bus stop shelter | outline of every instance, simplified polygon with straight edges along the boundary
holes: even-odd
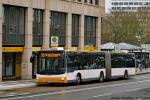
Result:
[[[138,46],[126,43],[121,43],[117,44],[112,42],[109,42],[101,45],[101,50],[104,51],[114,51],[114,50],[116,46],[120,48],[120,50],[126,50],[130,52],[139,51],[141,52],[143,49],[143,48]]]

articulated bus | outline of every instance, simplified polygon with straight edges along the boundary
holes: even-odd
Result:
[[[102,83],[104,79],[111,79],[117,77],[122,77],[125,79],[126,79],[131,75],[135,75],[135,55],[131,53],[119,53],[99,52],[77,52],[73,51],[57,50],[48,50],[46,51],[39,51],[33,54],[31,58],[31,62],[33,62],[36,57],[37,62],[36,60],[37,69],[36,80],[37,84],[50,83],[71,83],[73,82],[79,84],[82,82],[86,81],[97,80]]]

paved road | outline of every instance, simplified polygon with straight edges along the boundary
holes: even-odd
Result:
[[[7,95],[4,95],[3,99],[2,96],[0,99],[3,100],[150,100],[150,74],[146,74],[144,75],[140,75],[130,78],[132,79],[126,80],[115,80],[107,82],[101,83],[89,83],[77,86],[46,86],[30,88],[26,88],[15,90],[13,92],[9,92],[8,94],[11,93],[12,97],[8,97]],[[18,95],[19,93],[20,95],[20,96]],[[23,95],[20,94],[22,93]],[[4,92],[3,90],[2,92]],[[19,96],[16,96],[17,95]]]

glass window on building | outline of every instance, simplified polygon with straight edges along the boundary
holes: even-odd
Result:
[[[99,0],[95,0],[95,5],[99,5]]]
[[[148,2],[145,2],[145,5],[148,5]]]
[[[43,11],[38,9],[34,9],[33,18],[33,46],[41,46],[43,42]]]
[[[87,0],[84,0],[84,3],[87,3]]]
[[[83,0],[78,0],[76,1],[81,2]]]
[[[139,6],[140,4],[142,7],[143,3],[144,2],[139,2]]]
[[[136,7],[132,7],[132,10],[136,10]]]
[[[88,3],[93,4],[93,0],[89,0],[91,1]]]
[[[114,5],[118,5],[118,2],[114,2]]]
[[[137,7],[137,10],[141,10],[142,8],[141,7]]]
[[[121,10],[121,7],[117,7],[117,10]]]
[[[122,7],[122,10],[126,10],[126,7]]]
[[[112,7],[112,10],[116,10],[116,7]]]
[[[123,5],[123,2],[119,2],[119,5]]]
[[[61,46],[65,46],[65,42],[66,32],[66,13],[59,12],[51,11],[51,20],[50,31],[50,35],[53,36],[58,36],[58,45]]]
[[[2,28],[3,36],[3,45],[24,45],[24,41],[25,25],[25,9],[21,7],[18,7],[5,5],[3,7],[3,30]]]
[[[75,14],[73,14],[72,17],[72,46],[78,46],[79,40],[79,15]]]
[[[124,2],[124,5],[128,5],[128,2]]]
[[[129,2],[129,5],[133,5],[133,2]]]
[[[127,7],[127,10],[131,10],[131,7]]]
[[[134,2],[134,5],[138,5],[138,2]]]
[[[96,17],[86,16],[85,17],[85,27],[84,25],[85,29],[84,39],[85,38],[84,44],[87,45],[94,45],[95,47],[96,43]]]

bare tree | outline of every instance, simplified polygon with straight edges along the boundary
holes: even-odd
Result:
[[[115,11],[117,12],[112,12],[112,13],[108,15],[103,17],[102,24],[102,43],[111,41],[117,43],[121,42],[125,42],[133,44],[139,45],[140,43],[136,37],[139,36],[143,37],[144,29],[143,25],[141,25],[137,15],[137,13],[133,12],[127,12],[119,11]]]
[[[143,34],[141,35],[143,35],[142,39],[143,43],[147,43],[150,44],[150,7],[147,6],[149,5],[144,5],[142,8],[141,6],[139,10],[138,8],[137,15],[137,16],[141,26],[143,27]]]

